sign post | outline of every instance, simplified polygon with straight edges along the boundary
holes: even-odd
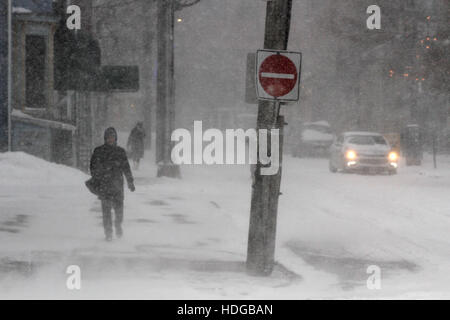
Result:
[[[245,98],[245,102],[249,104],[258,104],[258,100],[256,94],[256,83],[255,79],[256,67],[256,53],[252,52],[247,54],[246,73],[246,83]]]
[[[257,89],[259,97],[257,125],[258,135],[260,129],[265,129],[270,133],[272,129],[278,129],[280,138],[279,149],[279,169],[276,175],[261,175],[261,164],[258,151],[258,159],[254,175],[254,181],[252,187],[252,194],[246,267],[249,274],[259,276],[267,276],[271,274],[274,268],[275,242],[278,199],[280,192],[284,117],[279,115],[281,101],[291,101],[295,99],[296,84],[298,85],[300,72],[299,68],[300,64],[295,64],[295,58],[291,65],[284,57],[288,57],[282,50],[286,50],[289,36],[292,0],[273,0],[267,2],[264,46],[265,50],[261,50],[257,53],[263,56],[258,63],[257,80]],[[270,154],[271,143],[267,143],[267,153]],[[271,50],[279,51],[279,54],[270,52]],[[281,54],[283,57],[272,57]],[[267,139],[272,139],[271,133]]]

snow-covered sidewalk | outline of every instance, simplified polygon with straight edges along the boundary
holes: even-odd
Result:
[[[185,171],[182,179],[157,179],[153,161],[146,159],[139,171],[134,172],[136,188],[134,193],[126,191],[124,228],[125,238],[108,243],[104,241],[100,202],[85,188],[84,183],[88,176],[74,169],[50,163],[23,153],[0,154],[1,193],[0,240],[0,298],[147,298],[151,299],[245,297],[251,293],[258,295],[258,286],[265,292],[269,288],[287,285],[296,277],[279,266],[271,279],[260,279],[246,276],[245,262],[250,192],[249,169],[240,168],[245,175],[236,174],[236,167],[219,168],[226,171],[216,178],[214,168],[191,168]],[[71,291],[66,288],[66,268],[71,265],[79,265],[82,275],[82,290]]]

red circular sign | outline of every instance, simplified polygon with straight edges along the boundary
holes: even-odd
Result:
[[[296,86],[298,74],[296,66],[290,59],[285,56],[279,54],[275,54],[265,58],[260,67],[258,76],[260,84],[266,93],[274,97],[280,97],[289,93]]]

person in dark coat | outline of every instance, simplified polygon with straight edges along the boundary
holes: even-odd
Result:
[[[140,160],[144,155],[144,142],[145,134],[142,122],[138,122],[136,126],[132,130],[129,136],[127,144],[127,148],[129,151],[130,158],[133,160],[135,169],[138,169]]]
[[[124,181],[123,176],[125,176],[127,183],[129,189],[133,192],[135,191],[134,181],[125,150],[117,145],[117,133],[115,129],[111,127],[105,130],[104,137],[105,143],[94,150],[90,163],[90,171],[93,178],[98,184],[98,195],[101,201],[103,217],[103,224],[107,242],[112,240],[113,227],[112,226],[112,215],[111,210],[113,207],[115,214],[115,231],[118,238],[122,237],[123,206],[124,196]]]

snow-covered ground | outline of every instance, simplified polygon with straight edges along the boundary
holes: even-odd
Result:
[[[384,176],[328,173],[327,160],[285,157],[278,220],[276,260],[280,263],[270,278],[249,277],[245,271],[251,181],[248,166],[182,166],[182,179],[157,179],[151,155],[147,156],[136,176],[136,193],[126,192],[124,238],[107,244],[103,237],[100,203],[83,185],[88,176],[74,169],[50,163],[22,153],[7,153],[0,156],[0,298],[61,298],[66,299],[105,298],[186,299],[291,299],[314,298],[450,298],[450,158],[442,156],[438,159],[438,170],[433,170],[429,157],[422,167],[401,167],[397,176]],[[82,290],[68,290],[66,286],[68,265],[81,266]],[[378,265],[381,269],[381,290],[369,290],[366,286],[368,265]]]

